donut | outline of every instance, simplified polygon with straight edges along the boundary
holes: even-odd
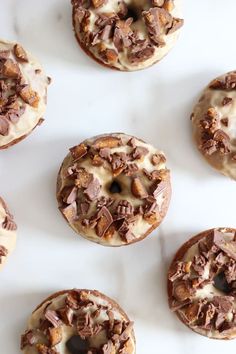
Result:
[[[199,101],[196,105],[191,116],[193,128],[193,135],[199,150],[210,165],[223,174],[231,178],[236,179],[236,123],[236,71],[232,71],[217,78],[210,82],[204,91]]]
[[[80,46],[87,54],[99,63],[111,68],[123,71],[132,71],[146,68],[161,60],[172,48],[177,40],[179,35],[179,30],[183,24],[183,20],[179,18],[181,5],[179,0],[153,0],[149,1],[145,0],[72,0],[73,12],[73,24],[75,35]]]
[[[170,174],[165,165],[166,161],[164,154],[152,146],[137,138],[121,133],[100,135],[86,140],[80,144],[71,148],[60,168],[57,181],[57,198],[60,211],[74,231],[89,240],[107,246],[120,246],[130,244],[143,239],[160,224],[166,214],[169,205],[171,194]]]
[[[203,232],[192,238],[181,247],[175,256],[168,273],[168,289],[169,305],[171,310],[175,312],[180,320],[191,329],[197,333],[209,338],[220,339],[232,339],[236,337],[236,229],[230,228],[215,228]]]
[[[21,338],[21,348],[24,354],[119,354],[135,354],[135,339],[133,326],[126,314],[115,301],[95,290],[84,290],[74,289],[57,292],[48,298],[40,305],[34,311],[29,319],[27,329]]]
[[[26,52],[20,44],[6,41],[0,39],[0,149],[5,149],[17,143],[26,137],[34,128],[42,123],[46,107],[47,89],[50,79],[45,74],[41,66],[38,62],[30,53]]]
[[[16,242],[16,233],[17,227],[15,221],[14,223],[13,217],[10,213],[6,204],[2,198],[0,196],[0,271],[1,271],[6,261],[10,254],[14,251]]]

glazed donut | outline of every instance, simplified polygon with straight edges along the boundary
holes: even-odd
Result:
[[[176,312],[180,320],[195,332],[210,338],[219,339],[232,339],[236,337],[236,229],[228,228],[215,228],[201,233],[192,238],[181,247],[174,258],[169,270],[168,277],[168,287],[169,305],[172,310]]]
[[[204,91],[191,116],[192,120],[194,138],[200,151],[209,164],[225,175],[230,177],[236,179],[236,103],[236,71],[233,71],[219,77],[211,82]]]
[[[135,354],[135,338],[133,328],[133,324],[124,312],[115,301],[95,290],[81,290],[75,289],[62,291],[52,295],[36,308],[29,319],[27,329],[21,338],[21,348],[25,354],[119,354]]]
[[[8,257],[13,251],[15,249],[16,239],[16,231],[17,227],[15,221],[14,223],[13,217],[10,213],[4,200],[0,197],[0,271],[1,271]]]
[[[180,0],[152,0],[152,1],[140,0],[72,0],[73,10],[73,24],[76,37],[80,45],[88,55],[100,63],[111,68],[124,71],[132,71],[146,68],[161,60],[170,50],[174,46],[179,34],[179,30],[183,24],[183,20],[179,18],[180,14]]]
[[[45,74],[41,66],[36,59],[32,57],[30,53],[26,52],[19,44],[0,40],[0,149],[7,148],[17,143],[26,137],[38,125],[42,123],[46,107],[47,89],[50,80]]]
[[[166,159],[163,153],[157,150],[152,146],[134,137],[120,133],[102,135],[86,140],[82,143],[72,148],[64,160],[60,169],[57,182],[57,198],[60,210],[69,224],[77,233],[90,240],[106,246],[117,246],[126,245],[143,239],[160,224],[168,209],[171,193],[169,170],[165,166]]]

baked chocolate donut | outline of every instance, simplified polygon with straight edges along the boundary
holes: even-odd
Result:
[[[191,116],[192,120],[194,138],[200,151],[209,164],[223,174],[236,180],[236,96],[236,71],[233,71],[219,77],[211,82],[204,91]]]
[[[80,46],[84,49],[87,54],[98,62],[108,67],[124,71],[132,71],[146,68],[161,60],[170,50],[174,45],[178,37],[180,28],[183,24],[183,20],[179,18],[180,14],[180,0],[154,0],[150,1],[144,0],[72,0],[73,10],[73,24],[76,37]]]
[[[180,320],[195,332],[210,338],[219,339],[232,339],[236,337],[236,229],[228,228],[215,228],[201,233],[192,238],[181,247],[174,258],[168,273],[168,287],[169,305],[172,310],[176,312]]]
[[[9,255],[14,251],[16,242],[16,231],[17,227],[15,221],[14,223],[13,217],[10,213],[4,200],[0,197],[0,270],[2,270],[3,266],[5,263]]]
[[[126,314],[115,301],[96,291],[73,289],[75,290],[67,290],[56,293],[51,296],[38,306],[29,319],[26,332],[22,335],[21,342],[21,348],[25,354],[119,354],[135,354],[135,338],[132,324]]]
[[[165,165],[166,160],[164,154],[139,139],[120,133],[97,136],[87,140],[71,149],[63,162],[58,175],[57,188],[57,198],[60,210],[69,224],[77,233],[90,240],[108,246],[117,246],[126,245],[143,239],[160,224],[167,211],[171,195],[170,175]]]
[[[23,139],[38,125],[42,123],[46,107],[47,89],[50,80],[45,74],[41,66],[35,58],[31,54],[27,52],[18,44],[0,40],[0,149],[6,148],[17,143]]]

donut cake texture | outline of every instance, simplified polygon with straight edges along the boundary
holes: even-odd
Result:
[[[94,354],[135,354],[135,340],[133,328],[133,324],[128,318],[124,311],[111,299],[97,291],[81,290],[75,290],[62,291],[53,295],[47,299],[34,311],[29,319],[26,332],[22,335],[21,342],[21,348],[24,354]]]
[[[171,195],[170,176],[169,171],[165,165],[166,159],[163,153],[157,150],[152,146],[134,137],[118,133],[101,135],[87,140],[71,149],[63,162],[58,175],[57,188],[57,197],[60,210],[69,224],[77,233],[90,240],[108,246],[121,246],[136,242],[144,238],[161,223],[167,211]]]
[[[8,257],[13,251],[15,249],[16,239],[16,231],[17,227],[15,221],[14,223],[13,217],[10,213],[4,200],[0,197],[0,271],[1,271]]]
[[[76,37],[80,45],[85,51],[90,56],[103,65],[120,70],[127,71],[137,70],[146,68],[161,60],[171,49],[174,45],[179,35],[179,30],[183,24],[183,20],[179,18],[180,14],[180,0],[153,0],[151,1],[143,0],[72,0],[73,10],[73,24]]]
[[[220,339],[232,339],[236,337],[236,230],[231,228],[217,228],[203,232],[192,238],[182,246],[176,255],[170,267],[168,275],[168,292],[170,308],[175,311],[181,321],[194,331],[209,338]]]
[[[0,150],[15,144],[24,138],[38,125],[42,122],[46,107],[47,87],[50,80],[45,74],[41,66],[35,58],[34,58],[18,44],[0,40]]]
[[[209,164],[223,174],[236,180],[236,96],[236,71],[232,71],[213,80],[204,91],[199,101],[195,107],[192,116],[193,132],[195,140],[200,151]]]

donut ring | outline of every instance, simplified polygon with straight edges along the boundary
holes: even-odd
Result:
[[[236,180],[236,130],[235,126],[236,120],[236,71],[232,71],[219,77],[212,81],[210,83],[204,91],[191,116],[193,128],[193,135],[199,150],[210,165],[223,174]]]
[[[19,44],[6,41],[0,40],[0,125],[0,149],[5,149],[21,141],[27,136],[39,125],[43,122],[43,115],[46,109],[47,89],[50,80],[45,74],[41,66],[35,58],[29,53],[24,50]]]
[[[175,311],[180,320],[191,329],[197,333],[209,338],[218,339],[232,339],[236,337],[236,229],[228,228],[215,228],[203,232],[192,238],[181,247],[175,256],[171,264],[168,274],[168,291],[169,305],[172,311]]]
[[[72,0],[73,12],[73,24],[75,35],[80,46],[88,55],[99,63],[113,69],[125,71],[132,71],[146,68],[161,60],[172,48],[177,40],[179,35],[179,30],[183,24],[183,20],[179,18],[180,12],[180,0],[153,0],[150,2],[143,0]]]
[[[74,289],[57,292],[45,300],[34,311],[29,319],[27,329],[21,338],[21,348],[25,354],[80,354],[135,354],[135,338],[132,324],[126,314],[115,301],[95,290],[84,290]]]
[[[144,238],[160,224],[166,214],[169,205],[171,194],[170,177],[165,165],[166,160],[164,154],[139,139],[120,133],[97,136],[86,140],[82,143],[70,149],[70,153],[65,158],[59,171],[57,183],[57,198],[60,210],[69,224],[77,233],[90,240],[106,246],[120,246],[136,242]]]
[[[10,254],[14,251],[16,242],[16,231],[17,227],[15,221],[14,223],[13,217],[10,213],[4,200],[0,197],[0,271],[1,271]]]

